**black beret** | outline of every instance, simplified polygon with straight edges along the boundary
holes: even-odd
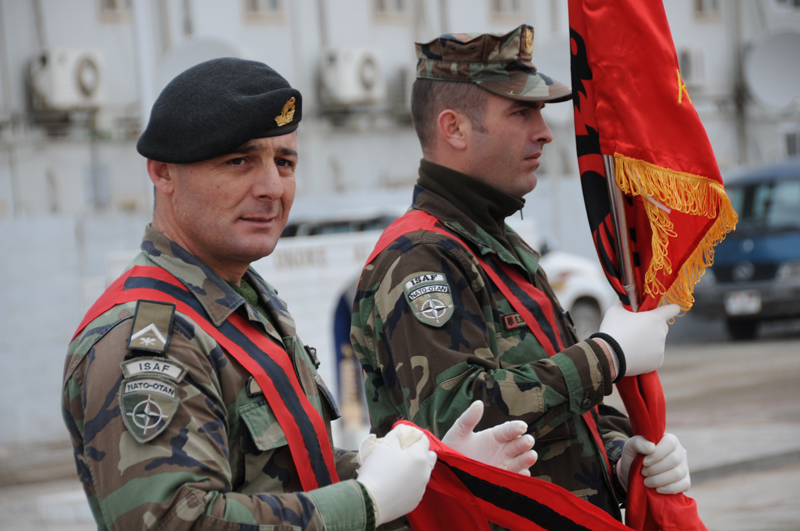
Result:
[[[233,58],[220,58],[201,63],[181,73],[166,86],[153,105],[149,124],[137,142],[137,150],[144,157],[167,163],[190,163],[206,160],[232,152],[252,139],[285,135],[296,130],[302,115],[302,100],[300,92],[290,86],[284,78],[264,63]]]

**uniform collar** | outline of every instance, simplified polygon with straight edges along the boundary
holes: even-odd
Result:
[[[148,224],[141,245],[142,252],[152,261],[170,273],[183,283],[194,295],[206,311],[212,323],[218,328],[234,311],[245,304],[248,317],[251,321],[261,322],[269,335],[280,341],[282,337],[293,336],[295,331],[295,325],[284,304],[277,296],[277,292],[268,284],[250,267],[245,274],[249,282],[255,289],[264,305],[274,318],[275,326],[264,319],[237,293],[218,275],[203,262]]]
[[[495,237],[504,238],[506,233],[505,219],[520,210],[525,204],[524,199],[514,197],[481,181],[470,176],[426,160],[422,158],[420,166],[418,184],[423,187],[428,189],[445,199],[473,221],[481,228]]]
[[[420,166],[420,175],[415,189],[412,207],[430,213],[446,226],[474,244],[482,255],[495,254],[505,262],[522,266],[513,249],[512,241],[518,241],[519,237],[505,223],[505,218],[519,210],[524,204],[524,199],[516,198],[463,173],[435,164],[423,159]]]

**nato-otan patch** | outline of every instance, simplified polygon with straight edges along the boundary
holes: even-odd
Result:
[[[167,348],[172,328],[172,323],[175,311],[175,304],[143,300],[139,300],[136,307],[132,329],[127,348],[134,350],[141,350],[158,353],[164,353]]]
[[[441,327],[453,316],[454,309],[450,287],[444,274],[433,272],[420,272],[407,277],[403,282],[404,293],[407,301],[418,320],[430,326]]]
[[[180,402],[178,386],[170,380],[155,376],[143,375],[123,379],[119,390],[119,401],[122,419],[125,426],[134,439],[140,443],[144,443],[153,439],[165,430],[174,416]]]

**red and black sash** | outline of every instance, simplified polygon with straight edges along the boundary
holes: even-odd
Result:
[[[629,529],[600,508],[549,482],[509,472],[468,458],[445,445],[429,432],[423,429],[430,442],[430,450],[437,452],[437,462],[422,501],[407,517],[414,531],[437,531],[443,529],[457,529],[461,531],[490,531],[489,521],[512,531],[620,531]],[[412,424],[407,421],[400,421],[396,424]]]
[[[324,420],[308,399],[297,377],[291,360],[284,349],[259,332],[248,320],[234,311],[217,329],[195,296],[174,276],[160,267],[148,266],[134,266],[112,284],[91,308],[80,325],[73,339],[92,321],[116,305],[139,300],[149,300],[175,304],[177,310],[191,319],[215,340],[253,376],[263,392],[286,437],[303,489],[307,491],[338,482],[333,456]]]
[[[554,303],[545,294],[524,278],[522,274],[515,268],[498,260],[488,261],[471,250],[468,245],[450,231],[446,230],[436,217],[429,213],[421,210],[414,210],[403,215],[386,228],[366,263],[371,263],[378,255],[396,240],[406,234],[420,230],[424,230],[442,234],[454,240],[475,257],[483,270],[522,318],[550,357],[565,349],[556,323]],[[593,436],[598,451],[603,457],[610,481],[612,472],[602,437],[599,431],[595,417],[597,407],[585,413],[583,417]]]

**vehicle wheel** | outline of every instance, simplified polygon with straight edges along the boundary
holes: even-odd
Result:
[[[737,341],[750,340],[754,339],[757,335],[759,321],[755,319],[728,319],[726,322],[726,327],[728,332],[733,339]]]
[[[592,334],[598,331],[602,319],[602,315],[599,306],[596,301],[589,299],[581,299],[575,302],[570,312],[579,340],[583,340],[587,338]]]

